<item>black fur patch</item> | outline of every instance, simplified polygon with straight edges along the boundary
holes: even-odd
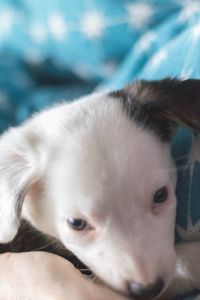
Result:
[[[112,98],[119,99],[122,101],[125,110],[128,116],[132,119],[140,126],[145,129],[147,129],[154,132],[162,141],[170,141],[171,138],[173,134],[175,127],[176,127],[174,123],[168,121],[161,118],[159,118],[159,109],[155,107],[156,106],[151,103],[141,104],[139,99],[134,97],[130,95],[131,94],[124,89],[122,90],[114,91],[109,94]]]
[[[126,111],[129,117],[134,119],[138,124],[144,128],[147,128],[157,134],[161,140],[166,141],[170,140],[176,128],[179,124],[194,130],[200,132],[200,80],[196,79],[191,79],[182,81],[168,78],[160,81],[144,81],[146,80],[137,81],[125,87],[124,89],[112,92],[109,95],[113,98],[121,100]]]
[[[64,247],[64,246],[61,242],[54,238],[44,234],[33,227],[28,221],[22,220],[19,230],[14,240],[6,244],[0,244],[0,253],[11,252],[17,252],[40,251],[44,251],[56,254],[66,259],[72,263],[76,268],[81,269],[82,273],[86,275],[90,275],[91,273],[87,267],[74,255]]]

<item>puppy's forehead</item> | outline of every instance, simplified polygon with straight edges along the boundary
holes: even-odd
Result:
[[[157,90],[150,84],[145,81],[137,81],[133,83],[120,90],[118,90],[108,93],[111,98],[120,100],[123,106],[123,108],[129,118],[135,121],[140,127],[145,128],[153,132],[158,137],[163,141],[169,142],[171,138],[174,131],[174,123],[166,120],[162,115],[158,104],[159,104],[161,98],[165,97],[164,92]]]
[[[169,155],[167,147],[152,133],[142,128],[135,122],[129,118],[124,110],[121,100],[117,98],[112,98],[108,95],[91,102],[87,113],[69,134],[68,138],[62,141],[56,153],[57,157],[53,169],[49,174],[51,174],[50,184],[55,187],[55,198],[59,195],[59,199],[64,200],[67,206],[82,210],[83,206],[89,210],[93,210],[98,205],[107,201],[116,202],[124,197],[128,201],[133,198],[134,194],[139,188],[144,189],[144,184],[151,181],[152,177],[161,177],[155,174],[156,172],[167,168]],[[84,105],[87,106],[87,101]]]

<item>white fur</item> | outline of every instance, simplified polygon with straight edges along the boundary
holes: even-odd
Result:
[[[108,99],[107,94],[94,94],[73,103],[60,105],[36,115],[17,129],[11,129],[3,135],[0,141],[0,242],[10,241],[15,235],[19,225],[16,215],[14,201],[20,189],[27,190],[23,207],[23,216],[39,229],[58,238],[97,274],[112,286],[121,291],[126,293],[127,281],[134,281],[146,285],[153,282],[159,277],[163,277],[167,286],[173,275],[175,267],[174,228],[176,202],[175,195],[175,176],[174,167],[170,154],[170,148],[169,144],[161,142],[152,132],[139,128],[134,121],[129,119],[123,109],[121,101],[114,99]],[[70,230],[66,220],[70,217],[80,217],[86,219],[95,228],[87,233]],[[163,186],[167,186],[169,193],[168,201],[155,208],[152,201],[154,193]]]

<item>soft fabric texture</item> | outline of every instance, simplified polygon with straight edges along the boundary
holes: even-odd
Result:
[[[128,0],[95,0],[91,1],[87,0],[42,0],[2,0],[0,4],[0,127],[1,133],[10,126],[18,125],[34,112],[57,102],[70,100],[91,92],[96,89],[118,89],[134,79],[160,79],[167,76],[182,78],[200,78],[200,0],[148,0],[144,1]],[[177,241],[198,239],[200,235],[200,187],[199,183],[200,167],[197,162],[192,170],[186,168],[187,158],[193,137],[189,130],[179,129],[173,142],[172,151],[178,166],[178,179],[177,192],[178,200],[177,223]]]

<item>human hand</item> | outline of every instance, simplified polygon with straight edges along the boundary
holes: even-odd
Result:
[[[70,262],[56,255],[45,252],[26,252],[24,253],[6,253],[0,255],[0,300],[61,300],[117,300],[125,300],[126,298],[107,288],[106,286],[102,286],[95,284],[90,280],[86,279]]]

